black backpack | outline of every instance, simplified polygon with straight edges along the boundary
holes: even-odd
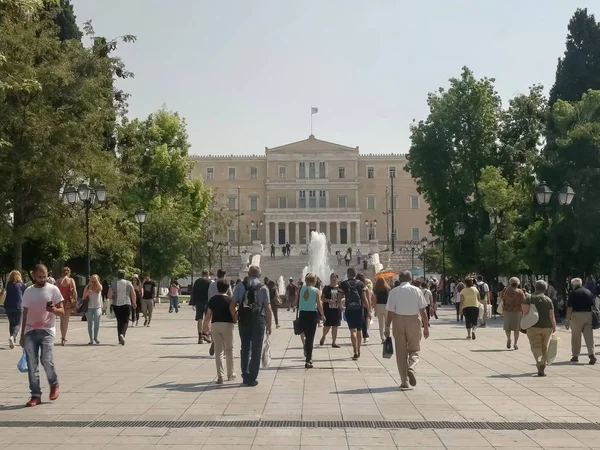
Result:
[[[251,323],[257,316],[262,314],[264,307],[258,300],[258,292],[263,286],[262,282],[255,285],[245,282],[243,284],[245,291],[243,295],[243,299],[239,306],[238,315],[238,322],[243,325]]]
[[[485,301],[486,296],[485,287],[484,289],[485,284],[483,283],[476,283],[476,287],[479,292],[480,297],[480,301],[483,302]]]
[[[356,287],[356,280],[348,280],[348,289],[345,295],[345,306],[347,310],[357,310],[362,308],[362,300],[357,288]]]

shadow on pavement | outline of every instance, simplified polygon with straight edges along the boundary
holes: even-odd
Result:
[[[372,388],[363,388],[350,390],[340,391],[336,391],[330,392],[333,394],[348,394],[348,395],[367,394],[384,393],[391,392],[395,392],[399,390],[399,386],[386,386],[388,387]]]

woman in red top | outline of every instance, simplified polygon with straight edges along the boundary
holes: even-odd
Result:
[[[63,267],[62,276],[56,283],[62,295],[63,299],[64,315],[60,316],[61,344],[63,347],[67,341],[66,337],[68,329],[70,315],[71,315],[76,305],[77,295],[75,281],[70,277],[71,271],[69,267]]]

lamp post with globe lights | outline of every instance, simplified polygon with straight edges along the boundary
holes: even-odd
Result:
[[[208,255],[209,267],[209,271],[212,271],[212,250],[214,243],[211,241],[213,240],[208,240],[206,244],[208,249]]]
[[[490,224],[493,231],[494,237],[494,247],[495,257],[494,268],[495,274],[494,281],[496,286],[498,285],[499,273],[498,250],[498,240],[500,224],[502,220],[502,212],[498,211],[491,211],[489,215]]]
[[[139,225],[139,244],[140,266],[140,272],[142,273],[144,272],[143,261],[143,224],[146,222],[147,214],[144,209],[140,209],[136,211],[134,216],[136,221]]]
[[[86,240],[87,270],[87,281],[89,281],[91,274],[90,234],[90,228],[89,219],[90,211],[96,209],[100,208],[105,201],[107,192],[105,187],[102,183],[92,186],[83,181],[77,188],[71,185],[64,189],[63,195],[67,202],[75,209],[80,204],[79,209],[83,210],[85,214]]]
[[[260,234],[260,230],[263,226],[263,221],[261,220],[257,222],[253,221],[251,221],[251,225],[252,229],[256,229],[257,231],[257,240],[261,241]]]
[[[377,220],[365,220],[365,226],[367,234],[367,241],[370,241],[375,239],[375,230],[377,226]]]

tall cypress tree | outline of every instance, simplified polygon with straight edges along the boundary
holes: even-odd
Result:
[[[59,26],[59,39],[63,41],[65,40],[74,39],[80,40],[83,35],[76,22],[76,17],[72,6],[70,0],[61,0],[58,2],[51,2],[47,0],[44,0],[44,7],[46,11],[50,13],[53,20],[56,25]]]
[[[568,32],[564,57],[558,59],[558,63],[555,82],[550,92],[550,105],[560,99],[567,101],[579,101],[584,93],[591,89],[600,89],[600,23],[596,22],[594,15],[588,13],[587,9],[578,9],[572,17],[568,26]]]

